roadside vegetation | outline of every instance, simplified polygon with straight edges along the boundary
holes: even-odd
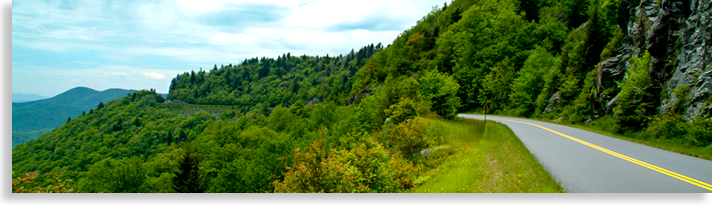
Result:
[[[710,145],[703,147],[695,145],[692,139],[704,137],[709,137],[712,133],[712,125],[709,121],[697,120],[692,123],[685,122],[681,117],[656,117],[652,125],[644,130],[636,132],[628,131],[620,133],[615,131],[616,126],[610,116],[605,117],[585,124],[579,124],[560,122],[558,124],[566,125],[629,141],[678,153],[709,160],[712,160],[712,146]]]
[[[536,160],[508,127],[500,123],[489,121],[485,126],[483,121],[466,119],[459,122],[433,120],[427,119],[432,125],[441,127],[451,147],[438,151],[448,153],[450,155],[436,155],[428,160],[441,164],[437,168],[428,170],[420,177],[428,179],[413,191],[417,193],[547,193],[560,193],[564,192],[562,188]]]

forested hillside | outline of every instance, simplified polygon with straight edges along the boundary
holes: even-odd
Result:
[[[210,71],[201,70],[197,72],[192,71],[176,76],[171,83],[168,99],[197,104],[237,105],[247,110],[254,108],[264,109],[280,105],[288,106],[299,100],[311,104],[325,100],[343,104],[348,100],[348,93],[342,91],[351,89],[355,73],[362,67],[372,55],[384,48],[380,43],[376,47],[372,44],[344,55],[332,56],[293,56],[289,53],[279,56],[275,59],[266,57],[246,59],[238,65],[216,66]]]
[[[82,87],[76,87],[51,98],[35,101],[19,103],[12,103],[12,116],[13,146],[38,138],[41,134],[49,132],[53,129],[60,126],[68,120],[68,118],[73,118],[82,114],[82,113],[89,112],[100,103],[123,97],[130,93],[134,92],[137,90],[114,89],[109,89],[102,91],[97,91],[90,88]]]
[[[440,100],[433,105],[458,108],[458,112],[482,112],[485,104],[495,113],[509,115],[549,119],[560,122],[580,124],[591,123],[607,131],[633,134],[643,138],[670,139],[679,144],[712,148],[712,124],[710,120],[712,105],[710,69],[710,36],[709,29],[712,25],[706,18],[712,11],[709,1],[659,1],[595,0],[533,1],[515,0],[511,1],[455,1],[451,4],[434,10],[418,22],[416,26],[402,33],[387,49],[375,55],[358,73],[351,95],[355,96],[372,89],[393,90],[386,98],[386,107],[403,99],[414,99],[418,104],[428,105],[434,99]],[[410,93],[404,87],[417,82],[413,81],[435,71],[454,79],[459,88],[456,95],[459,99],[451,101]],[[437,112],[442,116],[449,116],[444,112]],[[443,109],[434,107],[434,111]]]
[[[389,46],[371,45],[345,55],[320,57],[281,55],[276,58],[249,58],[236,65],[215,65],[212,69],[187,72],[173,79],[167,100],[152,91],[141,91],[110,102],[104,107],[71,120],[50,133],[13,149],[13,191],[20,192],[47,188],[51,190],[90,192],[409,192],[429,178],[424,173],[437,167],[441,158],[458,151],[436,152],[426,159],[423,150],[446,146],[449,142],[438,128],[419,119],[455,120],[458,112],[481,112],[486,104],[494,113],[549,119],[563,122],[601,124],[615,132],[632,132],[663,138],[675,138],[676,143],[712,148],[709,84],[710,44],[700,43],[708,41],[710,24],[704,16],[710,16],[709,0],[698,0],[688,4],[682,1],[572,0],[557,1],[491,0],[459,0],[436,6],[413,27],[403,32]]]

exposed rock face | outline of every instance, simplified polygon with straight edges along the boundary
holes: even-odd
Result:
[[[316,97],[312,97],[314,98],[305,104],[308,105],[312,105],[314,104],[323,102],[320,98]]]
[[[679,63],[672,76],[666,85],[666,91],[669,97],[663,101],[660,110],[661,113],[665,113],[675,109],[674,105],[680,105],[684,111],[685,116],[688,120],[693,119],[701,114],[705,114],[709,117],[711,106],[709,102],[710,94],[712,90],[712,68],[709,66],[712,61],[712,44],[712,22],[709,21],[712,16],[712,9],[711,0],[697,0],[690,3],[689,16],[681,27],[679,40],[680,50],[676,55],[675,60]],[[684,96],[676,96],[675,90],[684,86],[689,87],[689,92]],[[678,104],[677,101],[683,101]]]
[[[542,113],[543,114],[545,114],[552,111],[561,105],[561,100],[562,96],[560,92],[556,92],[550,99],[546,107]]]
[[[682,110],[687,118],[691,119],[702,114],[709,115],[712,105],[709,105],[710,92],[712,92],[712,70],[710,66],[712,50],[710,43],[712,39],[712,9],[711,0],[664,0],[659,4],[654,0],[622,0],[619,12],[619,23],[624,35],[621,48],[618,49],[616,55],[599,64],[598,71],[596,105],[593,113],[610,114],[617,98],[612,96],[618,94],[617,83],[622,81],[627,67],[631,65],[630,59],[634,56],[641,56],[646,49],[651,55],[652,61],[650,72],[650,82],[656,99],[661,99],[660,94],[667,96],[655,104],[660,104],[660,115],[675,110]],[[685,96],[676,96],[675,90],[681,87],[686,87],[690,89]]]
[[[371,89],[367,87],[366,87],[358,93],[353,96],[346,102],[346,106],[349,106],[357,102],[361,99],[374,94],[375,89]]]

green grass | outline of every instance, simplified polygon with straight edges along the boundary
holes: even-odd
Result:
[[[423,120],[429,122],[430,126],[443,127],[442,132],[452,147],[436,151],[429,159],[440,165],[427,171],[418,179],[424,182],[413,191],[419,193],[551,193],[560,193],[564,191],[541,166],[509,128],[502,124],[489,121],[484,128],[482,121],[465,119],[461,122],[443,121],[428,119]],[[438,156],[438,151],[446,153]]]

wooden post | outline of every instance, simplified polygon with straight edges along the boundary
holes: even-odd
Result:
[[[486,105],[484,105],[484,123],[486,126],[486,115],[488,110],[488,106]]]

